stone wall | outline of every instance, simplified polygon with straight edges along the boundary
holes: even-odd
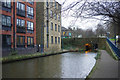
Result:
[[[16,53],[17,55],[28,54],[32,54],[37,52],[37,47],[31,48],[33,47],[29,48],[16,48]],[[2,49],[2,55],[3,57],[12,55],[14,52],[13,53],[12,49],[8,48],[10,49],[7,48],[6,49]]]
[[[98,44],[98,48],[101,49],[105,49],[106,48],[105,43],[106,45],[106,38],[68,38],[66,39],[61,40],[63,41],[62,47],[63,45],[63,47],[67,46],[70,47],[68,46],[77,47],[83,49],[85,49],[85,44],[88,44],[86,43],[93,45],[94,44]]]

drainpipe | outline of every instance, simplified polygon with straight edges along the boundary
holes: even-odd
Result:
[[[13,2],[13,49],[15,52],[15,0]]]

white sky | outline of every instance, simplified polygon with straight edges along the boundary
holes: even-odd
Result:
[[[79,28],[86,29],[92,28],[94,30],[97,28],[95,26],[101,21],[94,19],[82,19],[82,21],[80,17],[76,22],[73,27],[74,27],[74,26]],[[75,19],[69,16],[70,15],[65,15],[65,17],[62,16],[62,26],[63,26],[67,28],[71,25],[71,22],[73,24],[75,20]],[[64,7],[68,5],[73,2],[77,1],[79,0],[66,0],[66,2],[67,3],[62,6]],[[63,3],[65,0],[55,0],[58,1],[59,3]],[[64,15],[63,12],[62,15]],[[71,11],[71,13],[72,13],[72,12]]]

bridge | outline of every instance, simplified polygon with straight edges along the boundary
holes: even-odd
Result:
[[[91,47],[91,49],[95,49],[96,48],[105,50],[110,53],[113,54],[115,54],[120,60],[120,50],[116,47],[117,46],[108,39],[110,38],[66,38],[62,40],[62,48],[69,49],[70,49],[74,48],[72,49],[77,48],[84,50],[86,50],[86,44],[89,44]]]

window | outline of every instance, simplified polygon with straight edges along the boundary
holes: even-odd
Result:
[[[19,19],[17,19],[17,26],[21,27],[25,27],[25,20]]]
[[[51,30],[53,30],[53,23],[51,21]]]
[[[53,44],[53,36],[51,36],[51,44]]]
[[[19,2],[17,2],[17,9],[24,11],[25,11],[25,5]]]
[[[17,2],[17,15],[25,17],[25,5],[19,2]]]
[[[11,0],[4,0],[4,2],[2,2],[2,7],[11,8]]]
[[[47,35],[47,48],[49,48],[49,35]]]
[[[17,19],[17,32],[20,33],[26,33],[25,28],[25,20],[19,19]]]
[[[33,47],[34,45],[34,38],[32,37],[27,37],[27,46],[29,47]]]
[[[47,20],[47,33],[49,33],[49,22]]]
[[[33,32],[34,28],[33,30],[34,25],[33,27],[33,22],[27,21],[27,32],[29,33],[33,33]]]
[[[17,36],[17,47],[25,47],[25,37],[23,36]]]
[[[2,35],[2,47],[5,48],[10,48],[11,46],[11,36],[9,35]]]
[[[34,0],[28,0],[29,3],[33,5],[34,4]]]
[[[58,32],[60,32],[60,26],[58,24]]]
[[[58,9],[61,10],[61,6],[62,5],[58,4]]]
[[[9,16],[2,15],[2,25],[7,26],[11,26],[11,17]]]
[[[33,19],[34,14],[33,9],[32,7],[27,6],[27,17],[31,19]]]
[[[55,31],[57,31],[57,24],[55,24]]]
[[[55,37],[55,44],[57,44],[57,37]]]
[[[57,20],[57,14],[55,12],[55,20]]]
[[[55,1],[55,10],[57,7],[56,8],[57,4]]]
[[[47,21],[49,18],[49,11],[47,7],[46,13]]]
[[[46,0],[46,7],[50,6],[49,5],[48,0]]]
[[[60,21],[60,13],[58,16],[58,21]]]
[[[50,0],[50,4],[52,8],[53,6],[53,0]]]
[[[51,9],[51,18],[53,18],[53,11]]]
[[[60,45],[60,37],[58,37],[58,42]]]

